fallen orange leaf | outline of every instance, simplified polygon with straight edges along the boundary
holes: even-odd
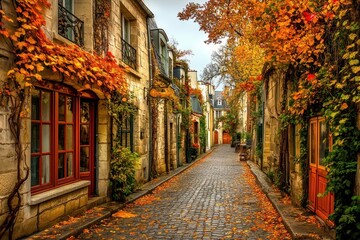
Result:
[[[117,212],[112,215],[113,217],[126,218],[132,218],[137,216],[138,215],[122,210],[121,210]]]

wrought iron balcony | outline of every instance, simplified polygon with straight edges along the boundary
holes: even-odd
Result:
[[[67,39],[80,46],[84,46],[84,22],[82,21],[65,8],[60,4],[58,4],[58,34]]]
[[[134,48],[128,43],[123,39],[121,39],[122,41],[122,61],[131,67],[131,68],[136,69],[137,64],[136,63],[136,49]]]

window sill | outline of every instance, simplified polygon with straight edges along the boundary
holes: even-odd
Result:
[[[141,77],[140,73],[136,70],[132,68],[131,67],[120,60],[119,63],[119,65],[125,68],[125,72],[129,73],[135,76],[136,78],[141,79]]]
[[[83,180],[74,183],[59,187],[59,188],[54,189],[38,194],[31,196],[30,202],[29,204],[30,206],[37,205],[44,202],[63,195],[77,190],[83,188],[84,188],[90,185],[90,181],[87,181]]]

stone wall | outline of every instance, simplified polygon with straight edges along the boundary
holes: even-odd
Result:
[[[149,161],[148,157],[149,145],[149,113],[148,98],[149,78],[148,46],[147,23],[147,17],[144,11],[139,8],[134,2],[129,0],[127,1],[113,0],[111,4],[110,30],[109,33],[109,49],[117,59],[122,59],[121,37],[122,33],[121,18],[123,14],[131,21],[130,28],[131,41],[130,43],[136,50],[136,58],[137,68],[133,69],[129,67],[125,77],[129,85],[129,89],[134,95],[133,103],[138,109],[136,116],[135,114],[134,131],[134,149],[140,156],[136,171],[136,180],[140,183],[148,181],[149,167]]]
[[[280,108],[279,109],[280,97],[280,88],[277,82],[279,77],[282,77],[277,73],[270,77],[268,85],[267,93],[265,101],[264,116],[264,127],[263,150],[263,171],[266,173],[274,172],[277,168],[278,163],[279,159],[279,153],[280,147],[279,142],[280,138],[279,131],[279,122],[278,120]]]

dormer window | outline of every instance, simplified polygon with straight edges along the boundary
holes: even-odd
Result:
[[[220,99],[217,100],[217,105],[222,105],[222,100]]]

